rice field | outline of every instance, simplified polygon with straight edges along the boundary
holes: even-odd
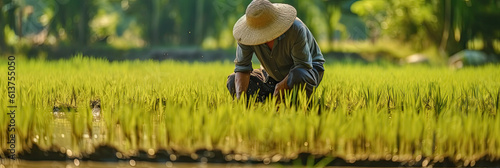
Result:
[[[162,150],[174,154],[167,159],[175,161],[181,155],[189,156],[196,161],[199,157],[196,150],[221,151],[226,161],[235,160],[239,161],[256,160],[264,163],[293,160],[303,153],[342,159],[348,162],[385,160],[404,163],[419,162],[424,166],[442,161],[446,158],[454,162],[472,166],[479,160],[500,161],[500,68],[498,64],[454,70],[448,68],[419,65],[414,66],[342,64],[331,61],[327,63],[324,79],[311,100],[305,99],[305,92],[291,93],[282,103],[276,104],[274,99],[263,103],[251,103],[247,105],[244,100],[233,100],[226,88],[226,78],[235,68],[232,62],[194,63],[170,61],[128,61],[116,62],[80,56],[67,60],[50,61],[30,60],[18,60],[16,70],[17,109],[16,118],[16,152],[26,150],[36,145],[43,150],[60,152],[71,158],[85,157],[93,153],[97,146],[108,146],[117,150],[116,157],[125,160],[145,150],[150,156]],[[0,123],[8,123],[7,103],[7,73],[0,73],[1,107]],[[94,115],[88,102],[99,99],[101,103],[100,116]],[[0,150],[7,151],[8,131],[1,131],[0,136]],[[64,106],[73,107],[67,112],[54,113],[54,107]],[[7,71],[7,60],[1,60],[0,69]],[[8,124],[0,124],[0,130],[8,130]],[[297,99],[297,103],[291,103],[292,99]]]

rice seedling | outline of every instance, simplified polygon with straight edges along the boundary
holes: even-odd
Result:
[[[371,65],[363,66],[355,64],[327,64],[323,81],[311,100],[307,99],[304,92],[291,92],[282,103],[275,104],[276,99],[269,99],[264,103],[245,103],[245,100],[233,100],[226,89],[226,78],[233,69],[232,62],[193,63],[170,61],[129,61],[113,62],[80,56],[67,60],[50,61],[20,60],[18,70],[19,103],[16,130],[18,137],[17,146],[19,150],[28,148],[34,143],[45,149],[52,147],[71,150],[73,156],[81,156],[92,152],[96,146],[105,145],[114,147],[125,157],[133,155],[140,151],[152,151],[165,150],[179,154],[187,154],[196,160],[198,155],[192,155],[197,149],[219,150],[231,157],[225,159],[242,161],[250,159],[272,161],[295,159],[301,152],[343,159],[349,162],[361,160],[390,160],[398,162],[419,161],[428,158],[438,161],[446,157],[470,163],[485,157],[492,160],[500,160],[500,120],[499,114],[500,80],[500,69],[497,64],[454,71],[444,67]],[[60,117],[54,116],[53,107],[62,104],[70,105],[75,108]],[[100,118],[96,119],[88,102],[97,99],[101,101]],[[8,134],[0,131],[0,149],[7,150],[5,141]],[[7,115],[0,115],[0,122],[8,123]],[[6,84],[1,82],[0,89],[2,93],[6,93]],[[6,64],[0,61],[0,69],[6,69]],[[6,96],[0,96],[0,102],[7,102]],[[333,159],[328,159],[319,164],[325,165]],[[6,124],[0,124],[0,129],[6,130]],[[0,73],[0,79],[6,78],[6,74]],[[72,141],[62,140],[61,134]],[[4,114],[7,109],[2,105],[1,110]]]

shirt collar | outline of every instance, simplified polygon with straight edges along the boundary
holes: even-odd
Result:
[[[284,37],[285,39],[285,36],[287,35],[283,34],[277,38],[278,41],[282,40]],[[266,43],[262,43],[264,44],[260,44],[262,45],[266,45]]]
[[[285,34],[283,34],[277,38],[279,39],[277,40],[282,40],[285,36]]]

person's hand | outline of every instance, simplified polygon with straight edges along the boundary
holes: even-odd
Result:
[[[290,89],[287,84],[287,80],[282,80],[282,81],[276,84],[273,96],[280,96],[280,93],[282,93],[286,90],[289,90]]]

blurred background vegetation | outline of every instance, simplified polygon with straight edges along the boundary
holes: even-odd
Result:
[[[154,57],[154,50],[158,51],[157,55],[167,55],[170,50],[223,51],[231,57],[236,45],[232,35],[232,28],[237,19],[243,15],[250,0],[0,0],[0,55],[14,54],[38,58],[65,58],[77,53],[100,55],[104,57],[124,57],[134,51],[137,57]],[[500,0],[318,0],[271,0],[275,3],[285,3],[293,5],[298,11],[298,17],[302,19],[312,31],[325,54],[334,56],[338,53],[349,53],[367,60],[382,58],[397,60],[417,53],[425,56],[432,60],[444,61],[451,55],[463,50],[478,50],[497,58],[500,53]]]

